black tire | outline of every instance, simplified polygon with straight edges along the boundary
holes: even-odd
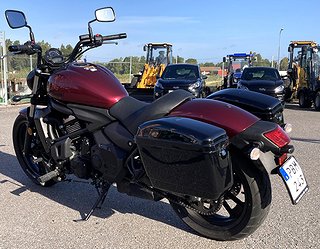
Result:
[[[302,108],[310,108],[312,104],[312,102],[308,99],[306,94],[305,91],[301,91],[299,95],[299,106]]]
[[[139,77],[135,76],[132,78],[130,85],[130,88],[135,88],[136,87],[139,80]]]
[[[289,103],[292,102],[292,96],[293,98],[292,94],[293,95],[292,89],[291,91],[290,87],[287,87],[285,91],[284,100],[284,101]]]
[[[206,86],[204,90],[204,95],[205,93],[204,98],[205,98],[211,94],[211,92],[210,87]]]
[[[316,111],[320,111],[320,91],[318,91],[315,96],[314,102],[314,106]]]
[[[48,161],[49,156],[45,154],[45,152],[39,142],[36,143],[37,137],[35,133],[31,138],[31,144],[38,144],[34,146],[38,152],[35,152],[35,149],[30,149],[30,154],[28,155],[24,154],[24,145],[26,133],[26,130],[28,122],[25,116],[19,115],[16,119],[13,128],[13,142],[15,153],[21,167],[25,173],[35,184],[40,185],[37,177],[44,175],[50,171]],[[50,180],[43,185],[41,185],[46,187],[54,185],[56,183],[54,180]],[[43,159],[39,162],[35,162],[35,160],[41,158]]]
[[[202,215],[197,212],[174,203],[171,204],[174,210],[183,221],[194,230],[203,236],[216,240],[234,240],[241,239],[253,233],[262,223],[268,214],[271,202],[271,185],[268,173],[264,169],[263,171],[259,170],[249,161],[243,158],[234,158],[233,162],[234,172],[234,178],[235,182],[234,186],[225,196],[222,207],[215,215],[210,215],[208,216]]]

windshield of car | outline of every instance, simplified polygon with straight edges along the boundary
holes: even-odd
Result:
[[[165,80],[174,79],[189,79],[191,80],[199,78],[199,71],[197,66],[183,65],[175,65],[171,66],[167,66],[161,78]]]
[[[257,68],[251,67],[253,68],[246,68],[243,73],[241,79],[244,80],[248,81],[255,80],[267,80],[276,81],[281,79],[279,74],[277,70],[273,68]]]

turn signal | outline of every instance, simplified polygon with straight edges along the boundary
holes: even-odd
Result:
[[[293,132],[292,131],[292,124],[287,123],[284,128],[284,129],[286,132],[287,133]]]
[[[260,149],[255,147],[255,148],[252,149],[249,155],[250,155],[250,159],[253,160],[258,160],[260,156],[260,151],[261,153]]]
[[[264,136],[269,140],[280,148],[281,148],[290,143],[290,139],[286,132],[279,126],[278,125],[276,129],[266,133],[264,133]]]
[[[285,153],[278,158],[278,163],[279,165],[283,165],[287,158],[287,153]]]

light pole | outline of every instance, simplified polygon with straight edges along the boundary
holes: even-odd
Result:
[[[280,70],[280,48],[281,34],[284,29],[285,28],[281,28],[279,33],[279,37],[278,50],[278,58],[277,69]]]

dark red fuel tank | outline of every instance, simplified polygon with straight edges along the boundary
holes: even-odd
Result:
[[[260,119],[244,110],[233,105],[223,102],[214,100],[204,99],[197,99],[195,100],[189,101],[179,106],[172,111],[168,116],[176,116],[190,118],[209,123],[224,129],[227,133],[229,137],[232,137],[243,131],[255,123]]]
[[[48,85],[48,94],[53,98],[60,101],[68,103],[73,103],[109,109],[111,107],[121,99],[126,96],[128,96],[128,93],[111,71],[102,66],[86,63],[74,63],[68,65],[66,69],[56,72],[49,78]]]

